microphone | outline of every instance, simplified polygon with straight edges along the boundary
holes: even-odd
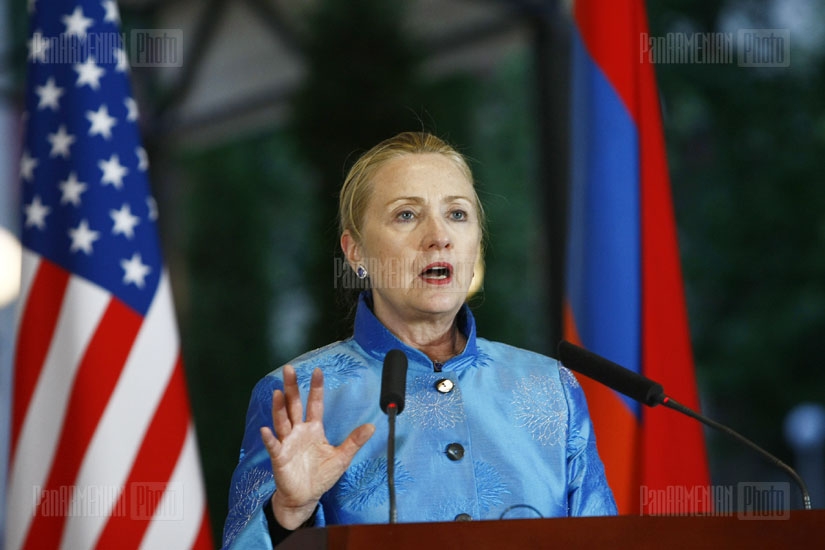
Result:
[[[387,446],[387,469],[390,511],[389,512],[389,524],[397,523],[397,515],[394,470],[395,438],[395,424],[396,416],[402,412],[405,404],[406,382],[406,377],[408,362],[406,355],[400,349],[392,349],[386,354],[383,365],[380,401],[380,407],[384,413],[388,414],[389,432]]]
[[[406,376],[408,364],[406,355],[400,349],[391,349],[384,358],[382,377],[380,401],[380,406],[383,412],[388,414],[388,408],[393,404],[397,409],[397,415],[402,412],[405,404]]]
[[[563,365],[639,402],[651,407],[661,404],[666,407],[675,410],[725,434],[742,443],[785,472],[793,479],[800,489],[803,497],[803,505],[806,510],[811,510],[811,500],[805,483],[795,470],[761,447],[732,429],[713,420],[677,402],[666,394],[661,384],[627,369],[607,359],[562,339],[558,347],[559,359]]]
[[[567,367],[593,379],[633,399],[651,407],[664,402],[665,396],[663,386],[590,351],[562,340],[558,348],[560,361]]]

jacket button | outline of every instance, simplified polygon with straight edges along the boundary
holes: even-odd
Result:
[[[465,451],[463,446],[458,443],[450,443],[446,448],[446,453],[449,459],[453,461],[458,461],[462,459]]]
[[[461,513],[454,517],[455,521],[471,521],[473,517],[469,514],[465,513]]]
[[[454,387],[454,383],[449,379],[440,379],[436,381],[434,385],[436,389],[439,393],[445,394],[451,392]]]

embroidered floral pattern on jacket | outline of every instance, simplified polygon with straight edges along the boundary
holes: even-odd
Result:
[[[504,503],[503,496],[511,493],[507,489],[499,473],[495,467],[488,463],[484,462],[476,462],[474,467],[480,510],[483,515],[500,506]]]
[[[332,390],[336,389],[356,378],[360,378],[360,371],[366,367],[350,354],[338,353],[330,356],[319,356],[299,365],[296,370],[299,386],[302,395],[307,395],[310,385],[312,372],[317,368],[322,368],[324,376],[324,389]]]
[[[578,380],[574,374],[571,370],[559,364],[559,372],[561,381],[566,387],[571,388],[579,388],[580,384]]]
[[[568,413],[566,401],[559,383],[551,376],[530,375],[517,381],[514,392],[513,406],[518,427],[525,428],[531,432],[534,439],[544,445],[558,445],[565,440],[568,417]]]
[[[244,528],[251,517],[270,495],[266,493],[262,494],[261,488],[273,479],[272,472],[259,468],[253,468],[243,473],[239,480],[232,487],[232,499],[235,505],[229,512],[226,524],[228,530],[224,533],[225,545],[229,546],[240,531]]]
[[[360,511],[382,505],[388,501],[389,497],[387,482],[387,457],[382,457],[364,461],[351,466],[332,491],[336,493],[343,508],[355,511]],[[413,478],[405,468],[396,459],[395,464],[395,480],[396,494],[403,494],[413,482]]]
[[[407,389],[406,407],[403,414],[418,426],[430,429],[445,429],[454,427],[465,420],[465,413],[462,405],[460,389],[457,385],[449,393],[443,394],[437,391],[434,387],[435,377],[416,377]]]

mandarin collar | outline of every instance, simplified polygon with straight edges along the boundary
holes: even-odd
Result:
[[[388,330],[375,315],[372,310],[372,296],[370,291],[364,291],[359,296],[354,325],[354,340],[371,356],[382,361],[388,352],[393,349],[400,349],[407,355],[409,362],[425,366],[431,371],[434,363],[422,352],[404,343]],[[469,308],[465,302],[457,315],[457,322],[459,330],[465,335],[467,341],[463,351],[443,364],[443,370],[455,370],[475,361],[477,354],[475,320]]]

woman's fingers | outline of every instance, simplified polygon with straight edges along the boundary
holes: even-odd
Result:
[[[271,457],[275,457],[279,454],[281,449],[281,444],[280,442],[268,427],[261,427],[260,432],[263,443]]]
[[[286,407],[289,418],[293,425],[303,422],[303,408],[300,397],[300,392],[297,381],[297,376],[293,365],[286,365],[283,372],[284,382],[284,390],[286,401]]]
[[[272,414],[273,426],[279,440],[282,441],[292,432],[292,423],[289,418],[287,413],[284,393],[280,390],[274,390],[272,400]]]
[[[307,402],[307,411],[306,422],[317,421],[323,421],[323,374],[321,369],[317,368],[312,372],[311,384]]]
[[[357,452],[372,436],[377,428],[372,424],[363,424],[352,431],[344,441],[337,449],[345,460],[347,466]]]
[[[272,418],[276,439],[281,442],[292,433],[296,425],[303,423],[303,412],[296,372],[291,365],[286,365],[284,369],[284,390],[274,390],[272,400]],[[323,415],[324,407],[323,403],[324,395],[323,387],[324,381],[322,369],[316,368],[312,374],[309,393],[307,397],[307,411],[306,422],[323,422]]]

